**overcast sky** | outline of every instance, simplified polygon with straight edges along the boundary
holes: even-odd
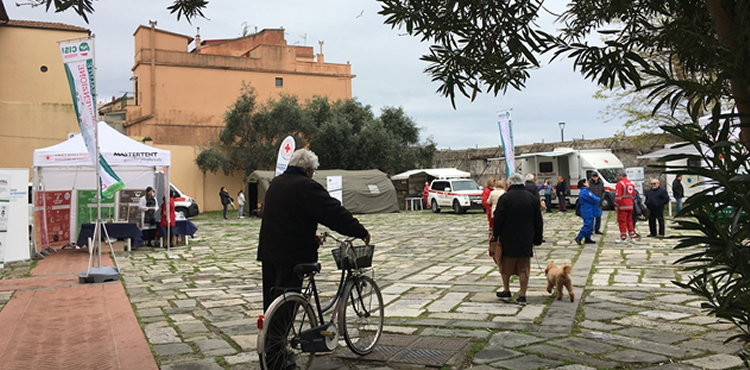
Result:
[[[384,106],[401,106],[422,130],[421,140],[431,136],[440,148],[498,147],[501,142],[494,114],[499,110],[511,109],[515,145],[560,141],[559,121],[566,121],[564,133],[566,140],[584,137],[588,139],[610,137],[622,126],[622,122],[604,122],[601,112],[608,103],[592,98],[598,87],[573,71],[570,60],[558,61],[532,72],[526,88],[520,92],[511,89],[505,96],[481,95],[473,103],[462,97],[457,97],[457,109],[453,109],[449,100],[436,93],[438,86],[422,71],[428,66],[418,58],[428,52],[428,45],[384,24],[384,17],[377,14],[381,7],[375,0],[318,0],[250,1],[211,0],[205,13],[207,19],[196,19],[190,24],[183,19],[179,21],[167,9],[172,0],[100,0],[94,2],[95,13],[89,16],[89,25],[72,12],[61,13],[45,12],[44,7],[16,6],[13,1],[3,0],[10,19],[59,22],[89,28],[95,35],[98,99],[102,101],[132,90],[131,75],[134,57],[134,32],[139,25],[148,25],[150,20],[157,20],[157,28],[194,37],[199,26],[202,40],[240,37],[245,23],[250,30],[285,27],[287,44],[314,46],[318,54],[318,40],[324,41],[323,51],[326,63],[352,63],[353,81],[353,96],[360,102],[371,106],[377,116]]]

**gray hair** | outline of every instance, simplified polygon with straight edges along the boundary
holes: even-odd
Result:
[[[316,171],[319,166],[319,160],[317,155],[313,152],[309,150],[305,149],[299,149],[294,152],[291,157],[289,164],[289,166],[294,166],[299,167],[305,170],[311,169]]]
[[[522,185],[524,184],[524,180],[523,176],[519,173],[514,173],[509,176],[508,181],[510,185],[510,186],[517,185]]]
[[[531,181],[533,182],[535,177],[534,176],[533,174],[529,173],[525,175],[526,182],[527,181]]]
[[[617,175],[620,175],[624,177],[627,177],[627,175],[626,171],[622,170],[618,170]]]

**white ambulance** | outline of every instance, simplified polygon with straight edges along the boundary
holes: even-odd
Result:
[[[535,175],[537,184],[541,184],[547,177],[555,186],[558,176],[563,176],[569,189],[568,198],[572,205],[576,203],[579,191],[577,184],[580,179],[590,179],[592,171],[597,171],[604,185],[605,193],[601,204],[603,209],[612,209],[614,205],[614,197],[617,172],[624,169],[622,162],[612,153],[611,149],[593,149],[577,150],[570,148],[556,148],[552,151],[522,154],[515,157],[516,163],[516,171],[524,175],[530,173]],[[489,160],[504,160],[504,158],[493,158]],[[558,203],[555,198],[553,204]],[[543,198],[543,193],[539,193]]]

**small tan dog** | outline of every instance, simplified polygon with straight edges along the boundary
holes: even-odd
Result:
[[[551,294],[553,286],[556,288],[557,296],[557,300],[561,300],[563,296],[563,285],[567,288],[570,297],[570,301],[574,303],[574,293],[572,290],[572,281],[570,275],[573,266],[569,264],[561,266],[563,268],[559,268],[554,264],[549,262],[544,271],[548,281],[547,286],[547,292]]]

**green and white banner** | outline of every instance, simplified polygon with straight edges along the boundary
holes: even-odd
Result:
[[[104,198],[111,197],[118,191],[123,188],[124,184],[101,155],[96,156],[97,134],[95,84],[94,77],[93,41],[89,38],[72,41],[64,41],[59,44],[76,112],[81,133],[94,166],[98,165],[100,169],[100,181],[101,191]]]

